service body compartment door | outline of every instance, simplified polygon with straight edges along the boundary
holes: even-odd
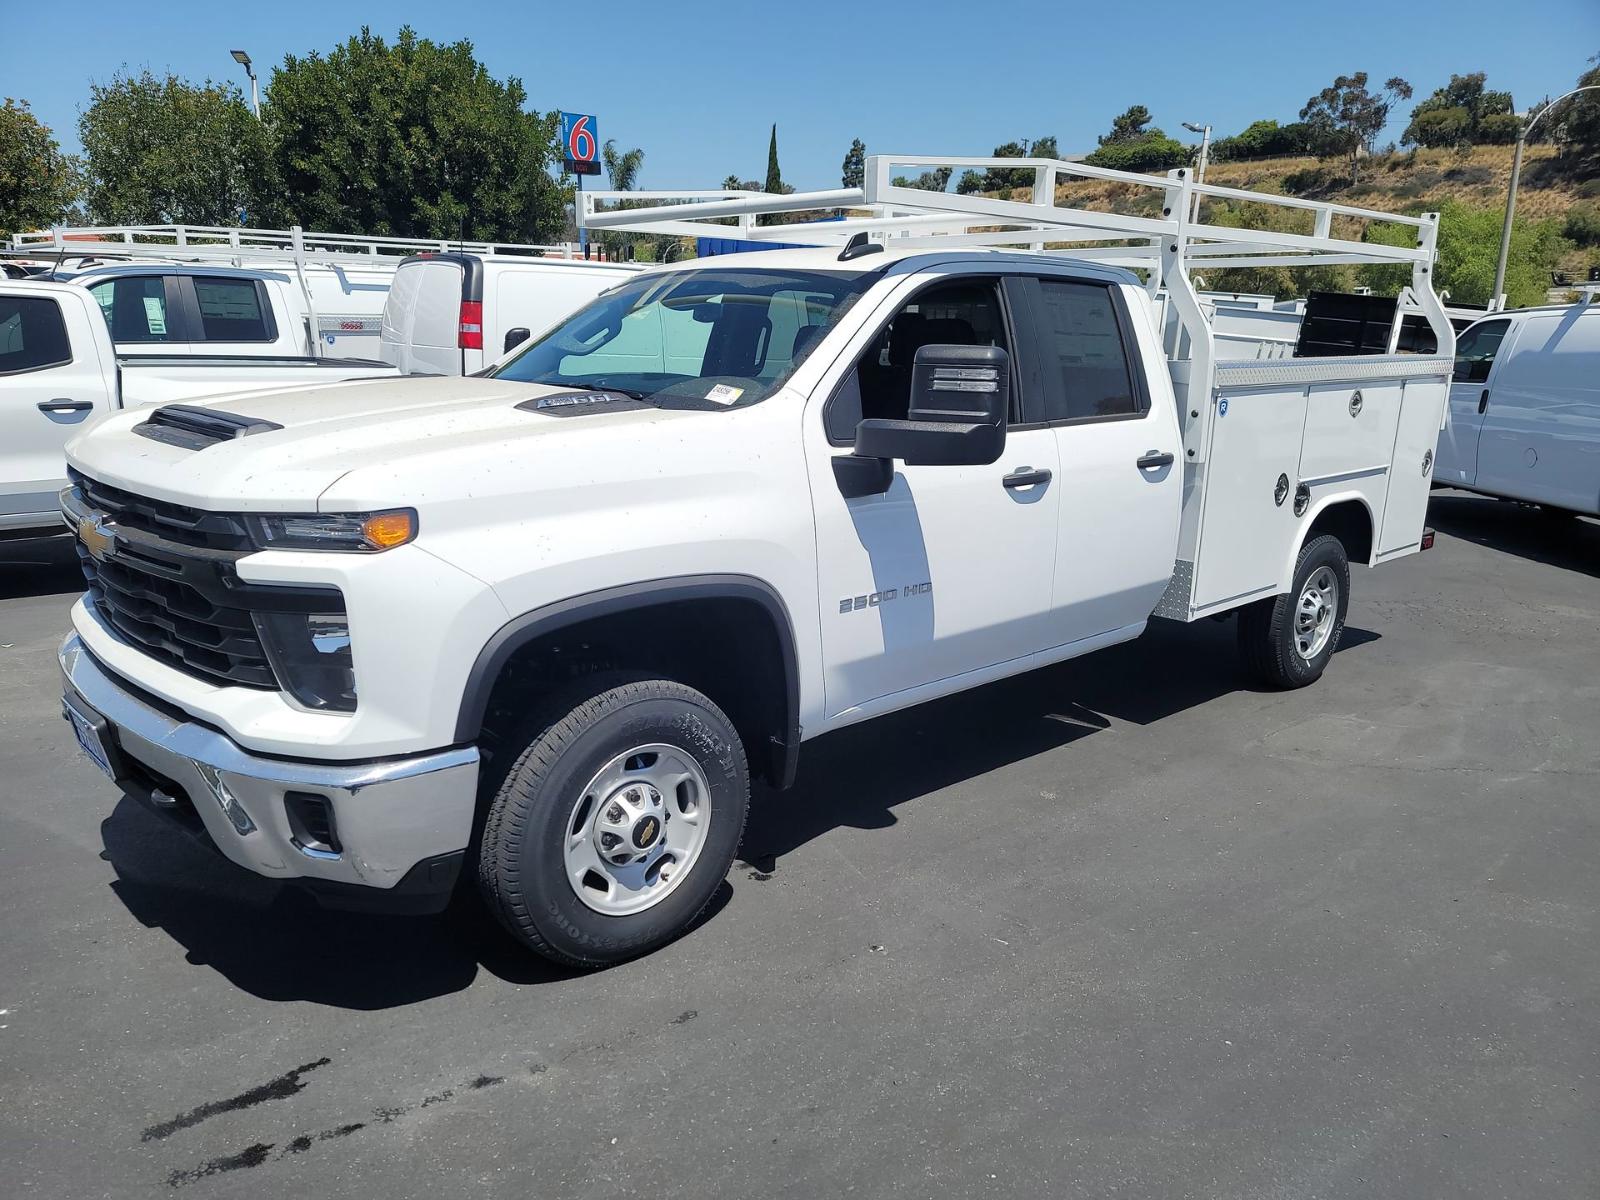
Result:
[[[1395,381],[1313,384],[1309,390],[1299,481],[1314,488],[1322,483],[1385,472],[1390,461],[1401,404],[1401,382]]]
[[[1419,547],[1433,481],[1434,452],[1450,384],[1443,375],[1436,378],[1418,377],[1404,381],[1387,491],[1377,549],[1379,558]]]
[[[1297,484],[1307,407],[1306,387],[1292,384],[1247,389],[1225,389],[1213,402],[1209,451],[1204,466],[1204,507],[1196,557],[1193,603],[1197,609],[1275,594],[1296,524],[1292,497]]]

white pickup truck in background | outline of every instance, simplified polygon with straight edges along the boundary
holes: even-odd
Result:
[[[464,873],[523,944],[563,961],[600,966],[651,950],[687,928],[722,883],[741,839],[752,773],[787,787],[802,743],[834,729],[1137,637],[1155,615],[1183,622],[1234,614],[1246,664],[1269,685],[1296,688],[1318,679],[1339,646],[1355,564],[1376,566],[1422,550],[1435,441],[1446,410],[1454,332],[1430,286],[1436,219],[1389,214],[1047,160],[869,158],[866,188],[783,196],[617,196],[660,203],[605,212],[605,194],[583,194],[586,225],[817,245],[687,262],[635,274],[479,377],[378,381],[114,415],[67,447],[74,486],[61,498],[89,584],[60,653],[66,715],[83,749],[113,779],[259,875],[301,882],[332,903],[440,908]],[[1302,358],[1223,357],[1189,271],[1247,265],[1312,266],[1329,259],[1404,265],[1441,353]],[[929,167],[1034,169],[1036,203],[921,191],[890,181]],[[1065,207],[1053,199],[1063,175],[1158,190],[1167,215],[1147,218]],[[1313,235],[1191,222],[1196,195],[1313,210]],[[1331,219],[1401,223],[1416,239],[1405,247],[1330,235]],[[843,219],[760,225],[755,216],[839,210]]]
[[[36,536],[62,532],[57,493],[66,486],[64,444],[94,417],[123,408],[246,391],[392,376],[396,371],[383,363],[279,354],[275,356],[183,353],[162,345],[158,354],[122,355],[112,344],[101,301],[94,289],[75,282],[0,279],[0,537]],[[146,321],[143,303],[133,308]]]

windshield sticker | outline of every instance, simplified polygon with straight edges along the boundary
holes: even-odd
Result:
[[[744,389],[724,384],[716,384],[706,395],[705,399],[721,404],[730,405],[736,402],[744,393]]]

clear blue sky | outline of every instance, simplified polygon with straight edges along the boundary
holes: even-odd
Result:
[[[899,3],[717,3],[467,4],[392,0],[380,6],[281,0],[261,4],[169,2],[149,5],[82,0],[62,10],[36,1],[3,6],[9,50],[0,50],[0,94],[28,100],[68,149],[76,149],[76,120],[91,79],[105,81],[122,66],[244,81],[228,50],[249,50],[264,81],[285,54],[328,48],[358,29],[362,14],[384,13],[372,28],[388,38],[404,23],[438,42],[467,38],[494,75],[521,77],[533,107],[595,112],[603,137],[646,149],[642,187],[715,187],[729,172],[764,177],[769,124],[777,122],[783,176],[799,188],[838,186],[841,160],[853,137],[894,154],[985,154],[1001,141],[1055,134],[1064,154],[1089,150],[1117,112],[1143,102],[1166,131],[1182,136],[1181,121],[1210,122],[1224,135],[1259,117],[1294,120],[1302,103],[1337,75],[1363,69],[1378,82],[1399,73],[1424,96],[1457,72],[1487,70],[1491,87],[1511,90],[1519,109],[1541,96],[1565,91],[1600,48],[1600,0],[1541,0],[1537,4],[1468,0],[1285,0],[1057,3]],[[1398,138],[1404,113],[1385,137]]]

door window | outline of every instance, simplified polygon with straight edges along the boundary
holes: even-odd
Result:
[[[68,336],[58,303],[52,299],[33,297],[0,296],[0,376],[40,370],[69,363],[71,358]]]
[[[1479,322],[1470,328],[1458,339],[1453,377],[1455,382],[1479,383],[1486,382],[1496,354],[1510,325],[1508,320]]]
[[[1036,418],[1049,423],[1140,416],[1146,406],[1129,361],[1122,321],[1111,288],[1102,284],[1041,277],[1030,282],[1041,369],[1043,373],[1042,414]]]
[[[999,288],[995,280],[960,279],[930,286],[897,310],[856,363],[830,401],[824,417],[830,443],[844,446],[854,441],[857,424],[864,419],[907,419],[909,411],[913,362],[918,349],[926,345],[994,346],[1011,353]]]
[[[201,324],[200,340],[222,342],[271,342],[276,333],[270,318],[270,307],[264,302],[263,287],[255,280],[196,276],[192,281]]]
[[[175,339],[169,323],[164,279],[156,274],[106,280],[90,287],[90,292],[97,302],[107,323],[113,342],[120,343],[168,342]]]

